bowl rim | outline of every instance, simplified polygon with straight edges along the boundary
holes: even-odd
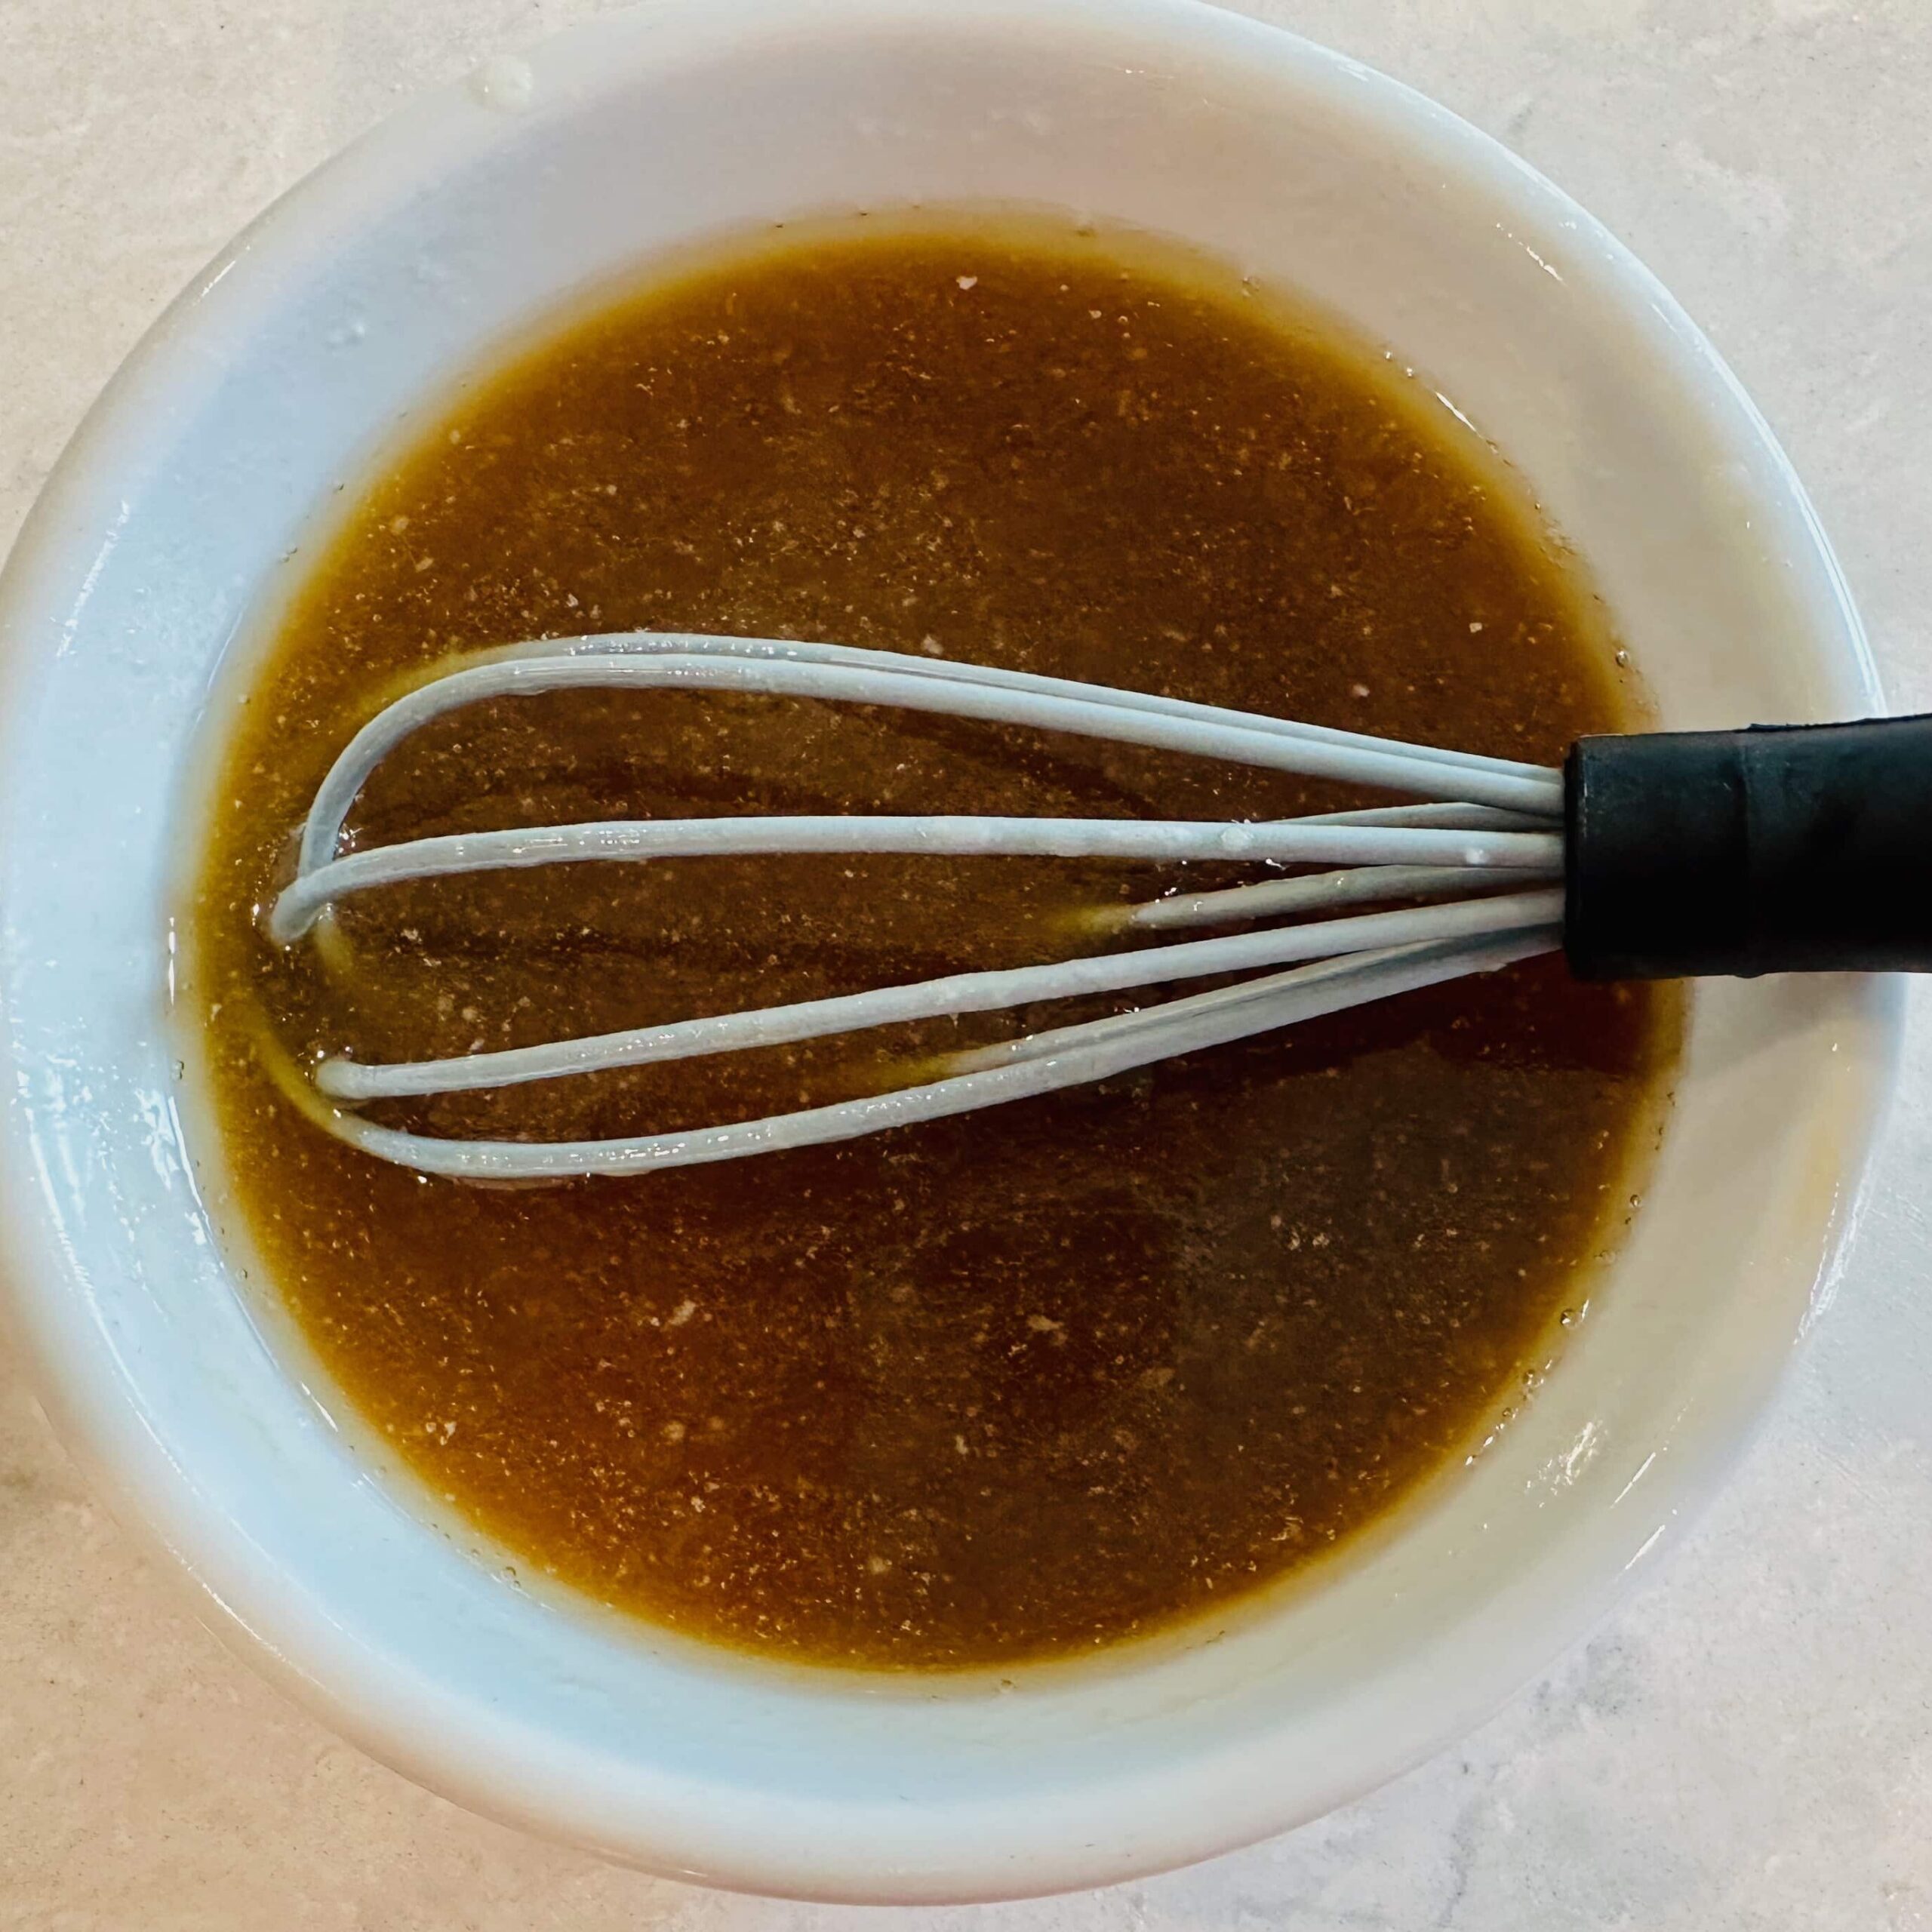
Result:
[[[395,1656],[375,1656],[344,1631],[277,1597],[274,1577],[147,1432],[127,1389],[100,1371],[79,1274],[43,1203],[25,1106],[11,1080],[0,1147],[0,1266],[5,1297],[43,1407],[123,1521],[146,1533],[197,1586],[217,1632],[336,1729],[384,1761],[487,1814],[684,1877],[792,1897],[924,1902],[1026,1897],[1115,1881],[1236,1847],[1266,1832],[1202,1817],[1200,1795],[1146,1780],[1131,1803],[1147,1827],[1132,1854],[1036,1836],[1023,1854],[1003,1852],[984,1814],[930,1822],[924,1876],[890,1881],[758,1804],[724,1824],[698,1817],[672,1792],[628,1834],[586,1828],[598,1764],[537,1742],[484,1709],[458,1709]],[[926,28],[955,34],[1063,32],[1246,68],[1290,88],[1347,97],[1349,106],[1536,232],[1561,228],[1586,246],[1643,331],[1644,348],[1730,411],[1795,509],[1836,612],[1841,649],[1831,667],[1847,699],[1881,710],[1877,674],[1847,586],[1800,481],[1743,387],[1674,299],[1613,234],[1503,145],[1404,85],[1280,29],[1192,0],[955,0],[940,14],[924,0],[829,0],[806,13],[788,0],[714,0],[704,9],[640,8],[580,23],[525,56],[541,89],[605,70],[646,71],[776,32],[852,35]],[[170,306],[120,367],[61,456],[0,570],[0,641],[35,635],[79,606],[118,511],[118,478],[136,461],[171,385],[195,367],[205,317],[238,313],[358,217],[478,143],[472,103],[461,82],[408,103],[272,203]],[[1331,1778],[1327,1803],[1338,1805],[1432,1753],[1482,1718],[1608,1613],[1644,1564],[1675,1539],[1746,1445],[1776,1385],[1774,1362],[1736,1380],[1658,1481],[1668,1525],[1640,1543],[1633,1529],[1601,1533],[1563,1590],[1546,1595],[1511,1666],[1469,1674],[1375,1765]],[[1857,1217],[1898,1057],[1904,1006],[1897,983],[1873,979],[1848,994],[1869,1040],[1816,1248],[1789,1258],[1817,1307],[1829,1297]],[[0,748],[26,715],[38,660],[13,641],[0,651]],[[1278,1736],[1244,1747],[1254,1778],[1266,1779]],[[11,1038],[0,1037],[0,1075],[15,1072]],[[16,835],[0,785],[0,843]]]

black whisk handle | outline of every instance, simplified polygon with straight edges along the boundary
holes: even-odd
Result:
[[[1812,971],[1932,971],[1932,715],[1844,724],[1585,738],[1574,746],[1565,767],[1565,950],[1573,971],[1586,980],[1647,979]]]

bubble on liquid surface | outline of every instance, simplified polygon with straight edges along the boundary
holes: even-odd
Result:
[[[481,105],[512,112],[521,112],[531,104],[534,88],[534,75],[528,61],[515,55],[500,54],[487,58],[472,72],[470,83],[472,94]]]

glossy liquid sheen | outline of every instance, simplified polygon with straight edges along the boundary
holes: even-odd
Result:
[[[460,389],[322,547],[235,717],[193,918],[192,1015],[204,1029],[229,1195],[286,1305],[348,1401],[425,1481],[536,1572],[691,1635],[813,1660],[941,1668],[1077,1652],[1217,1607],[1321,1557],[1474,1439],[1518,1394],[1620,1224],[1651,1147],[1675,1044],[1675,1005],[1656,991],[1580,987],[1545,961],[1064,1094],[833,1147],[649,1176],[504,1190],[425,1179],[346,1150],[278,1097],[257,1048],[418,1058],[844,991],[1084,950],[1069,915],[1176,888],[1180,871],[1063,860],[806,858],[580,866],[386,890],[346,909],[338,968],[262,938],[254,912],[288,874],[291,833],[334,752],[408,674],[455,650],[537,636],[645,627],[829,639],[1006,665],[1551,762],[1577,734],[1640,722],[1595,606],[1505,470],[1438,401],[1379,355],[1195,262],[1120,238],[964,220],[891,229],[853,221],[740,248],[605,306]],[[1331,787],[1110,746],[880,710],[680,694],[578,694],[504,701],[447,719],[392,758],[351,821],[355,844],[488,826],[629,816],[928,810],[1177,817],[1278,815],[1360,801]],[[377,1111],[428,1131],[567,1138],[745,1118],[912,1078],[924,1054],[1104,1009],[1032,1012]],[[1201,867],[1189,888],[1254,875]]]

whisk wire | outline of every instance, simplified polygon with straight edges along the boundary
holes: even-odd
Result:
[[[1352,783],[1556,817],[1562,806],[1560,774],[1543,768],[1432,749],[1138,693],[848,647],[789,645],[780,641],[666,636],[625,633],[560,648],[482,652],[398,699],[368,722],[346,748],[321,786],[305,826],[298,869],[306,874],[333,857],[350,808],[370,775],[395,746],[438,716],[491,699],[583,688],[650,688],[712,691],[896,706],[1134,743]]]
[[[408,881],[554,863],[797,851],[1264,862],[1340,869],[1094,913],[1090,931],[1151,932],[1380,903],[1395,909],[998,971],[450,1058],[386,1066],[328,1057],[315,1070],[311,1115],[365,1151],[432,1173],[513,1178],[635,1171],[822,1143],[1059,1088],[1531,955],[1560,943],[1563,859],[1561,774],[1542,768],[992,667],[822,644],[630,632],[473,653],[388,704],[353,736],[321,786],[303,830],[297,875],[269,910],[269,937],[293,944],[349,894]],[[1260,823],[918,814],[616,820],[432,837],[337,856],[349,811],[375,768],[414,731],[462,706],[503,697],[611,688],[660,688],[886,706],[1120,742],[1396,792],[1423,801]],[[359,1103],[481,1090],[1284,965],[1291,970],[948,1057],[935,1081],[757,1121],[611,1140],[539,1143],[451,1140],[378,1125],[343,1109]]]
[[[999,1011],[1054,1000],[1115,993],[1140,986],[1418,943],[1466,940],[1555,924],[1561,915],[1561,891],[1544,891],[1406,911],[1389,912],[1028,967],[956,974],[895,987],[505,1050],[386,1066],[330,1058],[317,1068],[316,1084],[333,1100],[358,1102],[493,1088],[640,1065],[796,1043],[808,1039],[958,1014]]]
[[[370,1155],[429,1174],[460,1179],[527,1181],[637,1174],[832,1143],[1106,1079],[1137,1068],[1470,974],[1493,971],[1558,946],[1558,931],[1547,925],[1494,936],[1474,944],[1458,941],[1325,960],[1241,989],[1244,998],[1203,995],[1192,1012],[1155,1025],[1154,1012],[1130,1017],[1149,1023],[1143,1027],[1115,1026],[1110,1036],[1060,1040],[1040,1054],[977,1066],[876,1095],[726,1125],[613,1139],[546,1143],[450,1139],[389,1128],[318,1101],[308,1109],[333,1134]]]

